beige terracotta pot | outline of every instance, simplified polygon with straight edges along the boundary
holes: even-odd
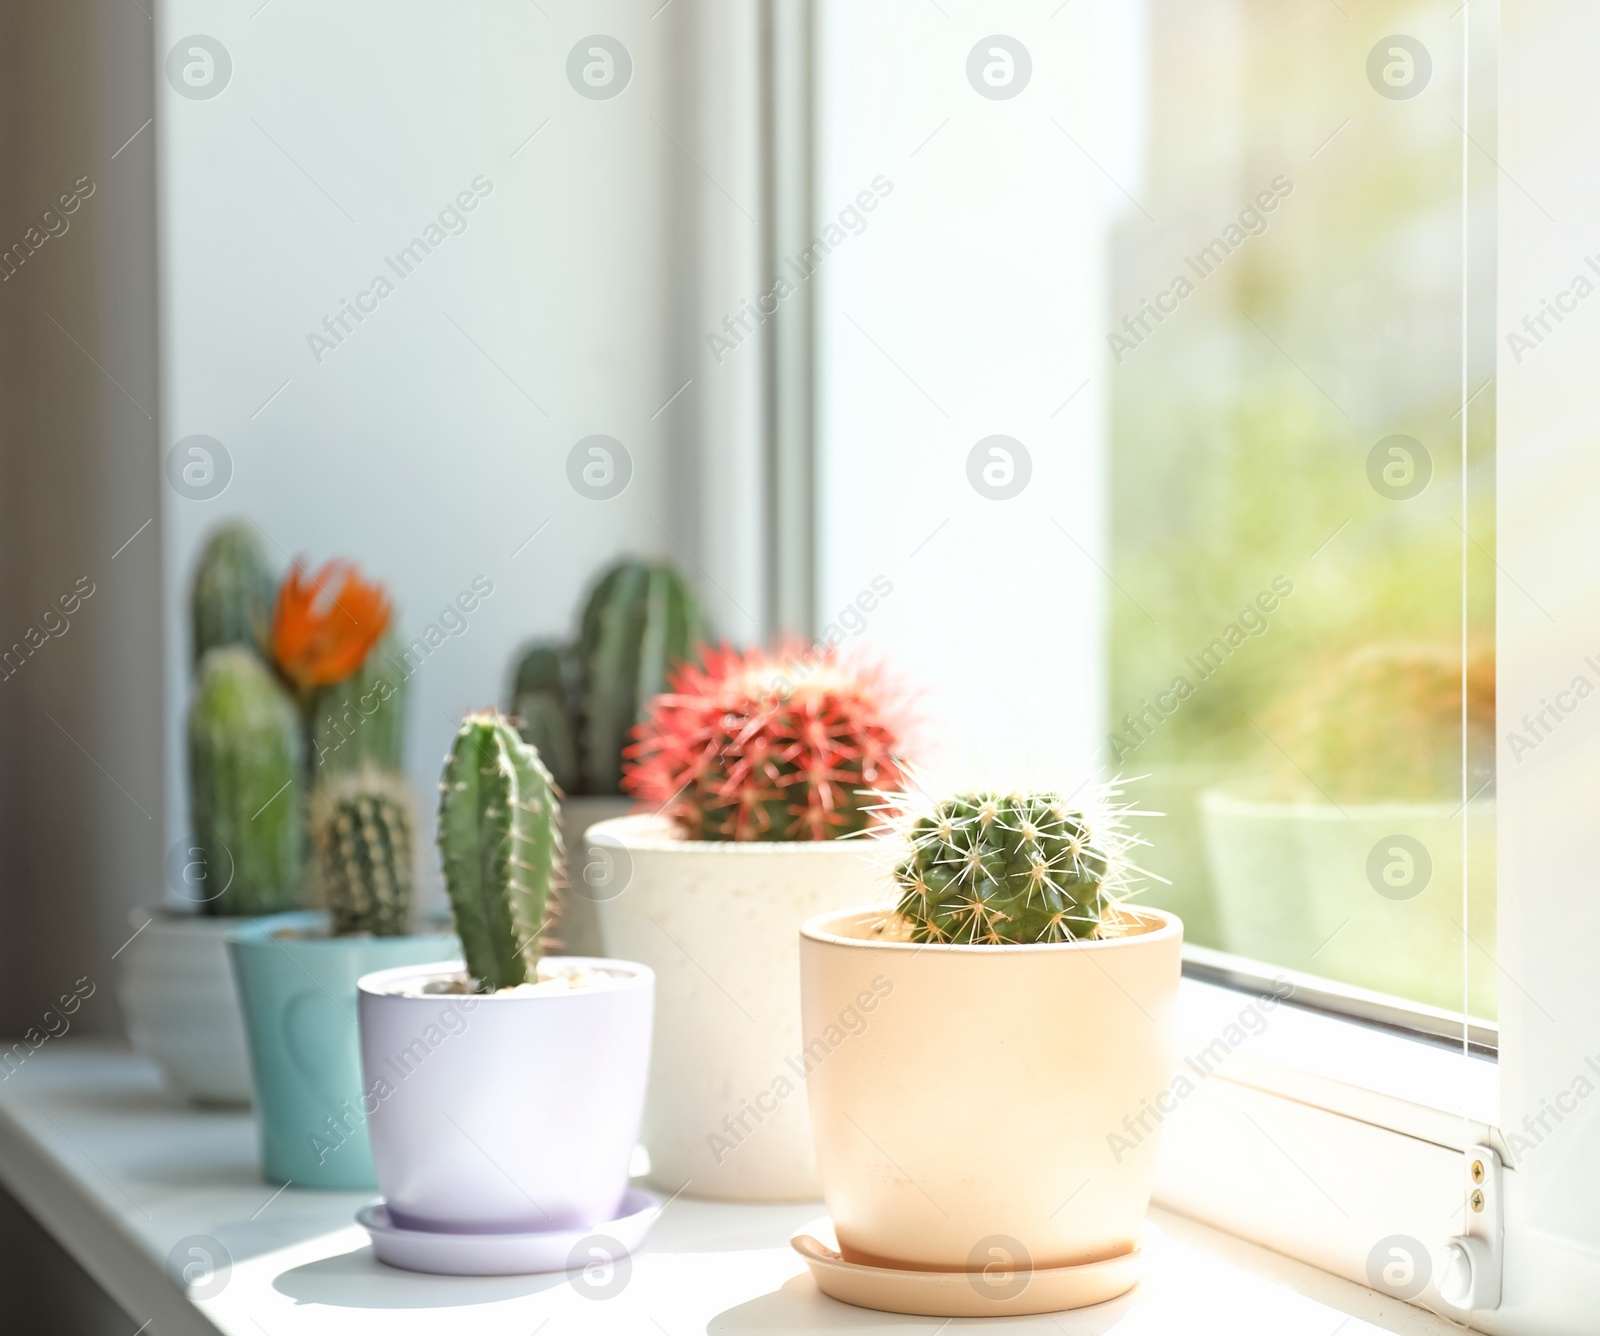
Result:
[[[585,843],[608,852],[607,865],[597,861],[586,889],[598,908],[605,956],[642,962],[656,972],[655,1037],[642,1137],[651,1159],[651,1181],[668,1192],[731,1200],[809,1200],[821,1196],[804,1089],[799,997],[800,925],[821,912],[893,897],[884,863],[869,844],[858,841],[728,843],[685,841],[660,817],[632,816],[593,825]]]
[[[999,1257],[1023,1270],[1068,1266],[1117,1256],[1136,1247],[1154,1179],[1160,1124],[1148,1112],[1172,1080],[1183,925],[1170,913],[1140,908],[1129,936],[1101,942],[1005,946],[921,945],[885,940],[875,930],[883,911],[864,909],[822,915],[806,923],[801,934],[802,1008],[810,1111],[824,1195],[844,1259],[862,1264],[924,1270],[981,1270]]]

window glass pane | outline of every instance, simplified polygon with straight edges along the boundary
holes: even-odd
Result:
[[[1122,778],[1148,843],[1149,901],[1181,913],[1192,945],[1453,1011],[1495,1017],[1493,273],[1495,172],[1492,44],[1478,39],[1469,81],[1467,23],[1492,38],[1492,10],[1442,0],[1393,6],[1266,0],[1136,0],[1064,6],[1026,31],[977,42],[940,17],[825,1],[819,8],[818,226],[878,178],[893,186],[816,272],[819,625],[882,575],[894,589],[842,638],[871,647],[922,693],[931,756],[943,772],[1080,786]]]
[[[1191,942],[1458,1011],[1465,954],[1474,1015],[1495,1016],[1493,466],[1492,349],[1474,337],[1492,318],[1493,114],[1466,100],[1463,23],[1456,3],[1369,8],[1149,0],[1143,185],[1137,206],[1121,209],[1112,239],[1112,572],[1126,594],[1113,599],[1109,750],[1116,769],[1143,779],[1150,865],[1171,882],[1149,896],[1183,915]]]

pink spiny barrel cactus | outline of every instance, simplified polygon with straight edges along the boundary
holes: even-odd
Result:
[[[877,823],[881,800],[866,790],[901,788],[900,733],[892,701],[878,670],[842,664],[836,652],[787,644],[774,651],[739,651],[725,646],[704,651],[702,664],[686,664],[671,676],[669,690],[655,698],[628,751],[623,790],[644,801],[658,805],[688,839],[719,841],[814,841],[845,836]]]

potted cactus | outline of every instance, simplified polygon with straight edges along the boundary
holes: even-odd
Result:
[[[363,1095],[383,1207],[365,1218],[381,1259],[428,1267],[403,1250],[418,1235],[513,1235],[588,1228],[617,1219],[628,1198],[629,1166],[643,1103],[651,1035],[653,977],[648,967],[623,961],[542,955],[541,941],[563,864],[555,785],[539,757],[502,715],[469,714],[458,730],[440,782],[439,840],[444,876],[465,960],[381,971],[359,980]]]
[[[321,777],[334,771],[317,736],[319,711],[364,674],[390,618],[386,597],[343,565],[329,566],[308,582],[297,568],[280,587],[251,525],[233,522],[213,533],[201,552],[191,588],[190,615],[196,683],[186,728],[191,835],[168,855],[168,902],[134,912],[130,923],[137,931],[123,953],[120,997],[133,1044],[154,1061],[174,1093],[203,1103],[246,1104],[252,1094],[244,1031],[225,940],[241,921],[293,910],[306,904],[307,798]],[[399,722],[403,701],[396,688],[377,700],[361,734],[341,757],[349,766],[370,760],[398,769]]]
[[[658,1044],[643,1132],[656,1183],[727,1200],[813,1199],[819,1191],[809,1125],[793,1062],[800,1049],[798,925],[818,912],[873,900],[886,886],[870,850],[857,836],[877,824],[871,788],[898,785],[901,727],[893,694],[876,671],[843,664],[835,652],[787,646],[777,652],[709,649],[702,664],[680,667],[653,705],[628,753],[623,788],[661,811],[602,822],[589,830],[589,843],[612,860],[596,899],[606,951],[648,963],[658,976]]]
[[[1127,902],[1135,870],[1119,810],[1102,801],[1087,806],[1057,792],[958,792],[937,801],[897,793],[885,799],[896,811],[892,878],[899,900],[890,910],[865,905],[818,915],[801,929],[803,1062],[822,1185],[839,1249],[830,1255],[796,1238],[826,1293],[891,1309],[905,1298],[883,1290],[884,1272],[905,1285],[903,1273],[986,1273],[999,1248],[1018,1283],[995,1287],[988,1305],[983,1284],[947,1286],[934,1276],[899,1310],[954,1315],[1036,1312],[1111,1298],[1136,1282],[1136,1252],[1155,1172],[1160,1126],[1147,1112],[1172,1083],[1182,927],[1174,916]],[[1049,1273],[1088,1266],[1068,1293]]]
[[[377,1186],[365,1123],[357,1029],[357,979],[373,971],[440,960],[458,952],[456,938],[445,930],[411,935],[415,824],[409,789],[401,776],[367,768],[338,774],[319,786],[311,804],[313,859],[325,911],[293,913],[249,921],[230,936],[229,947],[244,1018],[256,1098],[264,1179],[305,1188],[371,1189]]]
[[[621,788],[625,749],[654,696],[666,689],[669,672],[696,656],[707,634],[703,616],[689,584],[669,565],[625,559],[608,568],[599,578],[582,611],[577,639],[570,643],[537,643],[521,653],[513,673],[510,712],[524,739],[538,750],[562,794],[563,838],[578,867],[551,934],[553,948],[572,954],[600,954],[601,946],[592,885],[597,871],[581,853],[585,832],[595,822],[625,814],[634,805]]]
[[[133,1045],[156,1063],[171,1090],[198,1103],[247,1104],[251,1090],[242,1022],[225,943],[236,922],[224,914],[272,914],[300,905],[302,845],[298,815],[303,779],[303,744],[297,711],[262,652],[272,610],[274,577],[251,525],[237,522],[220,528],[206,543],[197,565],[189,601],[196,685],[186,728],[192,834],[168,858],[169,903],[135,911],[129,921],[137,931],[121,956],[120,999]]]
[[[1222,946],[1233,953],[1450,1009],[1461,1008],[1461,931],[1464,822],[1471,933],[1492,958],[1494,948],[1495,861],[1492,780],[1495,680],[1493,651],[1477,648],[1466,661],[1467,790],[1475,800],[1463,807],[1463,661],[1459,644],[1382,641],[1361,645],[1313,673],[1262,716],[1272,741],[1254,775],[1204,791],[1200,803],[1208,867],[1217,898]],[[1472,1013],[1493,1017],[1496,979],[1491,966],[1472,973]]]

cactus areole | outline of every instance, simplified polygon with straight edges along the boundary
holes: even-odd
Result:
[[[438,838],[447,888],[468,971],[478,992],[489,993],[534,981],[553,889],[561,876],[562,854],[558,823],[559,808],[551,776],[536,753],[501,714],[486,712],[468,715],[459,727],[441,779]]]
[[[916,942],[968,944],[1046,943],[1106,936],[1113,928],[1111,909],[1128,894],[1128,878],[1135,871],[1125,853],[1137,841],[1121,827],[1119,810],[1104,804],[1079,806],[1055,792],[976,792],[954,794],[930,805],[905,794],[888,796],[888,804],[900,812],[899,824],[909,852],[893,871],[901,896],[896,910]]]
[[[775,652],[741,652],[725,647],[707,651],[704,666],[688,665],[672,674],[670,690],[656,698],[629,751],[623,789],[644,801],[658,804],[687,839],[712,841],[823,840],[857,833],[878,821],[872,789],[896,787],[903,781],[897,758],[901,736],[878,672],[843,665],[834,651],[792,645]]]

